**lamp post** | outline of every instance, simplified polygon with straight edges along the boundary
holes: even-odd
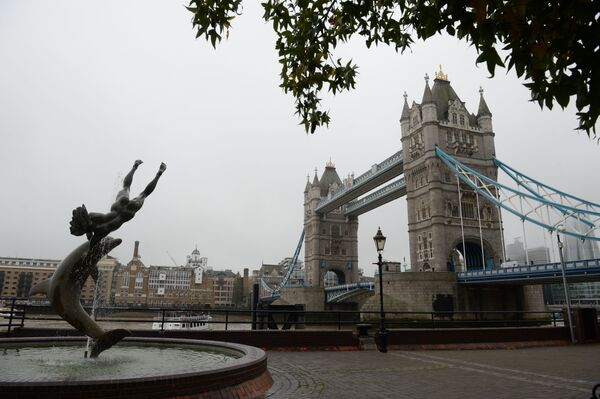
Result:
[[[383,353],[387,353],[387,332],[385,328],[385,315],[383,305],[383,294],[382,271],[383,262],[382,259],[382,252],[385,246],[386,238],[382,233],[379,226],[377,233],[373,238],[378,252],[378,262],[376,263],[378,266],[379,279],[380,307],[380,326],[378,334],[379,336],[379,343],[378,350]]]
[[[571,342],[576,343],[572,318],[572,313],[570,299],[569,290],[566,278],[565,271],[565,265],[563,255],[563,243],[561,242],[559,234],[557,232],[557,237],[559,253],[560,261],[561,265],[562,279],[565,298],[566,303],[567,307],[567,313],[570,332]]]

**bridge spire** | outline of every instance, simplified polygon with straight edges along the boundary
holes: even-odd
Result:
[[[404,103],[401,117],[400,121],[407,120],[411,119],[410,118],[409,109],[407,98],[408,97],[406,91],[405,91],[403,95],[404,99]]]
[[[483,90],[480,86],[479,94],[480,92],[480,100],[477,115],[477,121],[479,125],[483,132],[493,132],[492,118],[492,114],[489,109],[483,95]]]
[[[484,91],[482,87],[481,86],[479,90],[480,96],[480,100],[478,110],[477,117],[485,116],[489,116],[491,117],[492,115],[488,107],[483,95]]]
[[[421,105],[429,103],[430,103],[434,102],[432,92],[429,86],[429,77],[426,73],[425,77],[425,81],[426,83],[421,104]]]
[[[312,186],[319,186],[319,180],[317,174],[318,171],[316,167],[315,169],[315,171],[314,178],[312,184]]]
[[[308,173],[307,176],[307,180],[304,192],[305,194],[308,193],[311,187],[310,179],[310,175]]]

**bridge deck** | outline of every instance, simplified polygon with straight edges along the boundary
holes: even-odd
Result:
[[[537,284],[562,283],[562,274],[560,262],[539,265],[526,265],[513,267],[488,270],[474,270],[457,273],[457,282],[460,284],[500,284],[504,283],[511,284],[532,285]],[[591,259],[588,260],[565,262],[565,274],[569,283],[593,281],[600,281],[600,259]]]

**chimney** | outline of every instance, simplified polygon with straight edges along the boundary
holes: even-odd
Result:
[[[247,279],[249,275],[249,270],[248,268],[244,268],[243,271],[243,277]]]
[[[139,258],[139,241],[135,241],[135,244],[133,257],[135,258]]]

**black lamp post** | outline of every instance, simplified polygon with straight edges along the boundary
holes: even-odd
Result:
[[[383,353],[387,353],[387,332],[385,328],[385,315],[383,305],[383,294],[382,271],[383,262],[382,259],[382,252],[385,246],[386,238],[382,233],[379,226],[377,233],[373,238],[378,252],[378,261],[376,264],[378,265],[379,279],[380,303],[380,326],[378,334],[379,336],[379,343],[378,350]]]

